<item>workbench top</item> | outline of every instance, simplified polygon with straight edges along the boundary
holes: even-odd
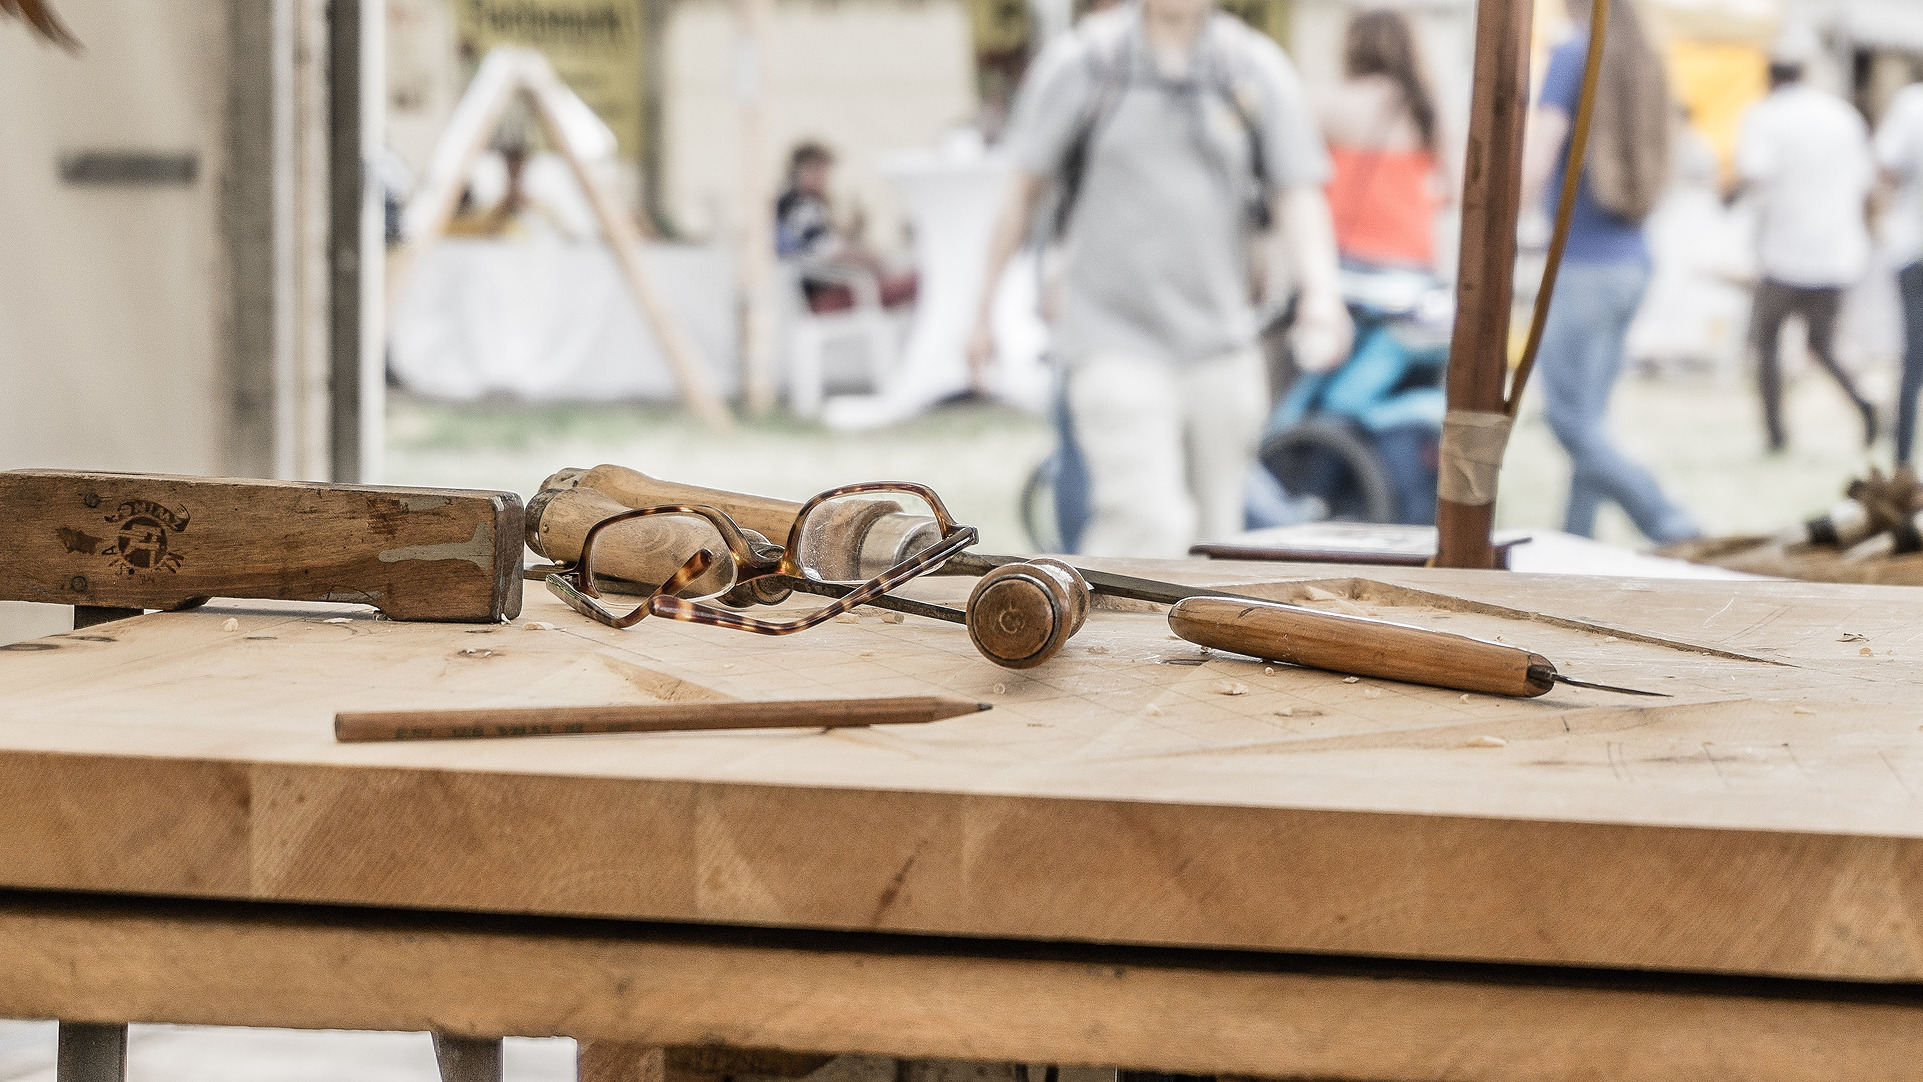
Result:
[[[522,617],[503,627],[395,623],[358,608],[248,602],[138,618],[0,649],[0,887],[1086,941],[1901,981],[1923,980],[1923,676],[1918,592],[1777,582],[1682,582],[1252,564],[1096,562],[1109,569],[1203,583],[1490,638],[1534,649],[1575,677],[1671,693],[1661,700],[1561,688],[1537,700],[1507,700],[1266,665],[1175,641],[1159,612],[1099,609],[1057,660],[1021,673],[979,659],[960,626],[872,614],[779,639],[652,618],[625,632],[589,624],[530,583]],[[930,694],[980,698],[995,710],[928,726],[339,746],[330,733],[336,710]],[[919,596],[957,601],[970,580],[932,580]]]

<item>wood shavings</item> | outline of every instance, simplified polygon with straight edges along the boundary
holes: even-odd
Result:
[[[866,658],[875,656],[875,652],[871,650],[872,651],[861,651],[857,653],[857,657]]]
[[[1241,682],[1231,681],[1218,688],[1219,693],[1230,696],[1238,696],[1245,695],[1248,690],[1247,686]]]
[[[1343,679],[1344,684],[1354,684],[1359,682],[1359,678],[1355,676],[1348,676]]]
[[[1006,693],[1008,687],[1003,683],[998,683],[993,686],[992,691],[994,694],[1001,695]]]
[[[1501,737],[1485,735],[1476,738],[1468,742],[1465,746],[1475,748],[1497,748],[1506,747],[1507,741]]]
[[[556,629],[556,625],[547,622],[539,621],[529,621],[522,625],[523,630],[530,631],[550,631]]]
[[[222,632],[233,632],[240,630],[240,624],[237,618],[230,617],[222,623],[221,628]]]
[[[859,617],[852,613],[841,613],[834,617],[834,622],[850,624],[857,624],[860,622]]]
[[[1164,716],[1164,712],[1158,705],[1150,704],[1145,711],[1148,716],[1157,717]]]
[[[1835,641],[1846,643],[1860,643],[1868,641],[1868,637],[1864,635],[1855,633],[1845,633]]]
[[[880,618],[884,623],[895,624],[900,624],[904,622],[905,618],[905,614],[899,612],[889,611],[882,613]]]
[[[1382,692],[1380,688],[1371,687],[1364,690],[1365,698],[1372,699],[1381,698]]]
[[[1466,705],[1470,703],[1470,697],[1468,693],[1464,693],[1459,696],[1458,702]]]
[[[1616,642],[1620,641],[1618,637],[1613,635],[1609,636],[1605,636],[1602,641],[1606,644],[1616,643]]]
[[[1275,669],[1271,666],[1265,666],[1263,670],[1265,675],[1274,675]]]
[[[1106,655],[1110,653],[1110,647],[1100,644],[1096,644],[1088,647],[1088,653],[1094,655]]]
[[[1276,716],[1285,717],[1293,717],[1295,712],[1293,707],[1286,707],[1273,712]]]
[[[480,648],[466,648],[459,652],[459,656],[476,659],[481,659],[496,656],[496,652],[490,649]]]
[[[1870,647],[1862,647],[1859,651],[1859,655],[1864,656],[1873,656],[1874,652]]]
[[[327,618],[323,622],[329,624],[348,624],[352,622],[351,618],[343,617]]]
[[[1815,715],[1816,711],[1810,708],[1802,706],[1798,706],[1793,709],[1793,714],[1804,715]]]

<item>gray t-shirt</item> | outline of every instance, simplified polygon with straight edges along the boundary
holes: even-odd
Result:
[[[1050,352],[1069,365],[1094,354],[1123,354],[1187,365],[1248,347],[1257,330],[1250,300],[1250,200],[1255,194],[1246,115],[1262,145],[1268,191],[1321,184],[1329,173],[1326,151],[1292,65],[1278,46],[1231,16],[1217,14],[1200,36],[1187,73],[1178,81],[1161,74],[1141,35],[1136,5],[1089,17],[1038,57],[1017,104],[1009,145],[1020,169],[1059,181],[1070,146],[1103,100],[1065,240],[1062,305]]]

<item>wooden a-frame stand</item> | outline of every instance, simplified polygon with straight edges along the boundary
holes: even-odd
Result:
[[[639,255],[645,240],[617,197],[588,166],[594,155],[581,145],[582,120],[592,119],[586,105],[565,85],[539,51],[503,45],[488,53],[439,143],[424,184],[405,210],[402,243],[390,257],[388,272],[388,307],[392,308],[415,261],[445,234],[459,203],[468,172],[516,94],[526,95],[549,143],[565,159],[586,196],[639,310],[661,347],[688,407],[714,430],[732,431],[734,418],[714,388],[697,350],[658,294]]]

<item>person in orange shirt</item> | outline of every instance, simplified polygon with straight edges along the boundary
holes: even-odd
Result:
[[[1333,169],[1325,191],[1334,222],[1338,250],[1345,260],[1370,266],[1434,270],[1436,216],[1453,200],[1454,187],[1445,168],[1435,96],[1426,77],[1409,22],[1399,10],[1377,8],[1356,13],[1348,23],[1344,52],[1344,78],[1323,102],[1320,117]]]

